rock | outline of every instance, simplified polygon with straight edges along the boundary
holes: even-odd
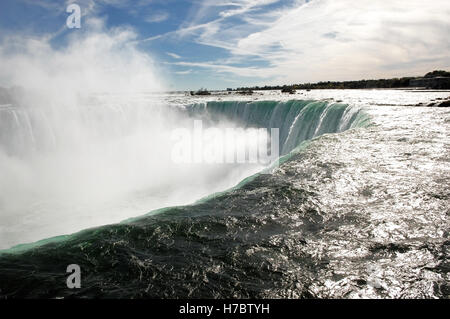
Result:
[[[237,92],[237,94],[244,95],[253,95],[254,92],[251,90],[243,90],[245,91],[241,91]]]
[[[211,93],[205,89],[201,89],[196,92],[191,91],[190,94],[194,96],[200,96],[211,95]]]
[[[436,106],[440,107],[450,107],[450,100],[446,100],[448,101],[441,102],[441,103]]]
[[[296,90],[291,87],[285,87],[280,91],[283,93],[295,94],[296,92]]]

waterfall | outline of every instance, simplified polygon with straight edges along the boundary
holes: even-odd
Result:
[[[346,104],[332,103],[326,101],[294,100],[285,102],[266,101],[246,102],[239,101],[225,102],[210,102],[190,105],[187,109],[191,116],[198,116],[207,118],[214,122],[226,119],[239,124],[246,128],[252,127],[271,128],[279,128],[280,144],[280,155],[284,155],[290,152],[302,142],[327,133],[338,133],[349,129],[363,125],[368,121],[361,109],[350,106]]]

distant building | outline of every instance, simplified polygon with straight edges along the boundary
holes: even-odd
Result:
[[[418,87],[430,89],[450,89],[450,77],[434,77],[432,78],[419,78],[411,79],[410,82],[410,87]]]

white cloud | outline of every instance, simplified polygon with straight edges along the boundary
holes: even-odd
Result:
[[[294,1],[290,6],[269,11],[260,9],[265,5],[277,2],[272,0],[262,1],[239,0],[233,2],[233,8],[222,12],[217,18],[206,22],[186,25],[177,32],[176,36],[189,37],[193,41],[206,45],[222,48],[228,51],[232,58],[244,61],[256,57],[265,62],[263,67],[238,67],[215,61],[187,65],[211,69],[220,72],[227,72],[242,76],[272,77],[275,82],[297,82],[327,80],[339,80],[409,75],[420,74],[436,68],[450,68],[450,2],[446,0],[425,1],[419,0],[398,0],[384,1],[362,0],[314,0],[309,2],[301,0]],[[209,1],[204,1],[202,12],[216,5]],[[241,18],[241,23],[230,23],[230,16]]]
[[[167,55],[175,59],[181,59],[182,57],[174,53],[170,52],[166,52]]]
[[[244,68],[223,64],[217,64],[213,62],[206,62],[202,63],[196,62],[175,62],[170,64],[179,66],[192,67],[196,67],[200,68],[211,69],[218,73],[232,73],[240,76],[247,77],[251,77],[268,78],[272,77],[276,75],[276,69],[269,70],[271,69],[264,69],[256,67],[248,67]]]

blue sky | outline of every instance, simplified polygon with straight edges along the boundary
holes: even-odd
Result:
[[[46,38],[56,50],[65,46],[71,34],[86,32],[90,25],[89,20],[100,19],[106,30],[125,28],[132,29],[136,36],[131,40],[138,49],[149,54],[161,70],[169,89],[188,90],[203,87],[214,89],[254,85],[299,83],[326,80],[344,80],[412,75],[419,75],[434,69],[450,69],[450,2],[446,0],[423,1],[419,0],[361,1],[345,0],[237,0],[222,1],[204,0],[63,0],[57,1],[35,0],[1,0],[0,5],[0,37],[4,42],[9,36]],[[69,3],[76,3],[82,8],[82,26],[81,30],[65,28],[67,16],[66,9]]]

